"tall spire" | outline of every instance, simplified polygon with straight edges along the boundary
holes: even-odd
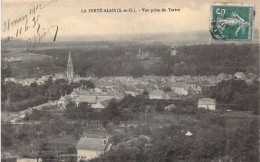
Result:
[[[69,55],[67,67],[67,79],[70,81],[72,81],[74,77],[73,63],[72,62],[71,54],[69,51]]]
[[[70,50],[69,53],[68,64],[72,64],[72,60]]]

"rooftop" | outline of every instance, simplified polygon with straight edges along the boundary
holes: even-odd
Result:
[[[165,93],[161,90],[154,90],[149,94],[152,95],[163,95]]]
[[[108,144],[108,138],[95,138],[81,137],[76,147],[78,149],[92,150],[99,151],[105,151],[106,148]]]
[[[216,100],[215,99],[207,98],[203,98],[198,100],[198,104],[216,104]]]

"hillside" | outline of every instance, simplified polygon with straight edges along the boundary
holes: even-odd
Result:
[[[251,72],[257,74],[259,73],[259,66],[258,62],[259,58],[259,46],[256,44],[251,44],[237,45],[233,44],[227,45],[214,44],[210,45],[198,45],[177,47],[175,56],[171,55],[172,48],[171,47],[159,44],[146,45],[132,44],[123,44],[112,43],[107,44],[107,48],[100,48],[88,50],[87,48],[75,49],[70,49],[76,73],[83,76],[90,73],[94,73],[98,76],[105,76],[128,75],[138,76],[154,74],[155,75],[161,75],[165,76],[170,75],[217,75],[221,73],[233,74],[238,71],[247,73]],[[56,66],[64,69],[65,71],[69,49],[49,49],[47,50],[34,50],[29,52],[54,56],[55,60],[50,63],[44,63],[51,67]],[[144,52],[149,53],[149,56],[144,60],[136,58],[141,47]]]

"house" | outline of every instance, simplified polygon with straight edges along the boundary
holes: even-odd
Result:
[[[94,88],[94,91],[100,93],[103,91],[99,88]]]
[[[178,96],[178,94],[173,91],[167,91],[169,92],[165,92],[167,97],[167,98],[172,99],[176,99]]]
[[[139,84],[134,84],[135,89],[139,92],[142,93],[144,92],[146,88],[145,85]]]
[[[66,105],[70,103],[68,102],[70,102],[72,97],[67,95],[66,96],[62,96],[58,101],[58,106],[61,107],[65,108]]]
[[[250,73],[247,75],[247,79],[248,78],[251,80],[256,80],[257,79],[257,75],[253,74],[254,73]]]
[[[106,100],[104,101],[95,103],[91,105],[92,108],[99,109],[103,109],[107,107],[109,103],[110,100]]]
[[[75,103],[77,107],[78,105],[79,107],[80,102],[81,103],[96,104],[98,101],[98,97],[96,96],[87,96],[81,95],[83,96],[75,97],[71,100],[71,101]]]
[[[140,91],[139,93],[134,85],[133,85],[125,85],[123,86],[125,94],[133,96],[137,96],[138,95],[142,93]]]
[[[207,98],[202,98],[204,99],[199,99],[198,104],[198,108],[202,108],[211,110],[215,110],[216,108],[216,103],[215,99]]]
[[[188,95],[189,94],[188,90],[189,92],[189,86],[184,82],[175,82],[171,87],[172,90],[176,93],[180,95]]]
[[[220,81],[225,80],[233,79],[232,78],[232,76],[225,73],[220,73],[217,77]]]
[[[14,78],[5,78],[4,82],[6,83],[9,82],[16,82],[16,79]]]
[[[157,84],[155,83],[149,83],[146,85],[146,89],[149,93],[153,91],[154,90],[158,90],[159,88]]]
[[[46,76],[42,76],[36,80],[36,83],[39,85],[43,84],[50,79],[53,79],[53,76],[51,75],[44,75]],[[55,79],[56,79],[56,78],[55,77]]]
[[[140,49],[138,54],[137,57],[139,59],[144,60],[148,58],[149,56],[149,52],[145,52]]]
[[[107,104],[105,103],[114,98],[118,99],[122,99],[124,97],[121,93],[116,90],[107,90],[106,88],[100,89],[99,88],[93,89],[88,89],[79,87],[79,88],[74,89],[73,92],[68,95],[65,96],[60,98],[58,101],[58,105],[65,107],[70,101],[75,103],[78,107],[80,103],[87,103],[91,104],[91,107],[94,108],[105,108]],[[103,91],[103,89],[105,90],[107,91]]]
[[[178,107],[174,104],[171,104],[167,106],[166,105],[165,110],[166,110],[170,111]]]
[[[202,89],[198,82],[199,81],[188,81],[187,84],[190,88],[193,93],[197,94],[201,93]]]
[[[204,89],[208,90],[215,86],[216,85],[212,82],[207,80],[202,80],[204,81],[200,81],[200,86]]]
[[[36,83],[36,78],[28,78],[21,80],[18,82],[24,86],[29,86],[33,83]]]
[[[66,73],[64,72],[60,73],[55,73],[54,77],[56,81],[58,79],[62,79],[66,80],[67,78]]]
[[[97,157],[108,152],[111,149],[112,145],[109,141],[108,138],[95,138],[81,137],[76,147],[77,151],[77,153],[78,161],[85,160],[89,160]]]
[[[149,99],[169,99],[169,98],[165,93],[164,91],[160,90],[154,90],[150,93],[149,94]]]
[[[16,162],[41,162],[44,161],[40,158],[18,158],[17,157]]]
[[[236,79],[241,79],[242,80],[246,79],[246,75],[242,72],[236,72],[234,75],[234,77],[238,78]]]
[[[173,56],[176,56],[177,52],[177,51],[178,50],[174,49],[172,51],[171,49],[171,54],[169,55]]]
[[[22,57],[8,57],[10,58],[6,57],[3,59],[7,62],[13,62],[22,61]]]

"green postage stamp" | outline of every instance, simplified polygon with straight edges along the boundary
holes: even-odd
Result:
[[[252,40],[253,38],[254,26],[254,6],[252,5],[245,5],[225,4],[213,4],[211,7],[211,23],[210,28],[211,38],[217,40]]]

